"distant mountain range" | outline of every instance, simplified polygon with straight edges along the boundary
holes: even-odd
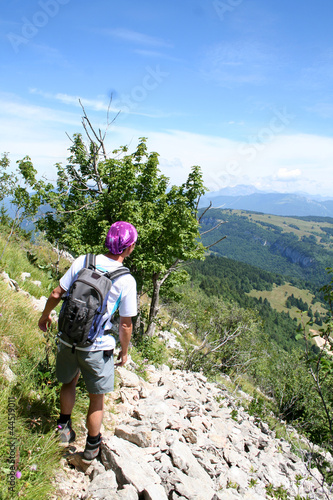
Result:
[[[327,199],[303,193],[277,193],[273,192],[269,193],[261,192],[250,186],[241,185],[231,188],[226,188],[216,192],[207,193],[200,201],[200,208],[207,207],[211,201],[213,207],[227,209],[238,209],[283,216],[312,216],[333,217],[333,199]]]

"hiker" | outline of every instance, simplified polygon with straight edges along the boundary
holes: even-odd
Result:
[[[137,316],[137,304],[136,281],[130,273],[119,277],[112,281],[111,288],[106,297],[106,310],[99,325],[97,337],[89,347],[75,347],[61,338],[61,332],[58,336],[58,348],[56,364],[56,377],[62,384],[60,395],[60,416],[57,422],[60,443],[65,445],[75,441],[75,434],[71,422],[71,415],[75,401],[76,385],[81,371],[89,394],[90,402],[86,423],[88,433],[83,458],[87,460],[92,460],[98,456],[102,439],[100,431],[103,417],[104,399],[104,394],[114,390],[114,370],[113,351],[115,347],[115,340],[110,333],[111,325],[111,318],[115,311],[119,308],[119,337],[121,348],[116,366],[122,366],[127,362],[129,344],[132,332],[132,317]],[[123,267],[122,262],[133,252],[137,238],[137,232],[134,226],[128,222],[118,221],[111,225],[105,241],[108,253],[96,255],[96,269],[104,273]],[[51,311],[55,308],[76,278],[78,272],[86,266],[86,256],[82,255],[73,262],[70,268],[60,280],[59,284],[50,294],[38,323],[40,329],[45,332],[52,322]]]

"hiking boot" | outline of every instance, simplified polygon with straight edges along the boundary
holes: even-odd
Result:
[[[58,431],[58,439],[61,446],[65,446],[69,444],[74,441],[76,436],[75,432],[72,428],[71,423],[71,418],[69,421],[64,424],[59,424],[57,425]]]
[[[97,457],[99,455],[100,451],[100,446],[102,441],[102,437],[100,433],[98,442],[94,444],[89,443],[88,438],[89,437],[87,437],[85,449],[83,453],[83,458],[86,460],[91,461]]]

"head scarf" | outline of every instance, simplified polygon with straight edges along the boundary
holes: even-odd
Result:
[[[135,227],[131,224],[127,222],[122,221],[118,221],[111,225],[111,226],[106,237],[105,245],[113,255],[120,255],[123,251],[133,243],[137,241],[137,231]]]

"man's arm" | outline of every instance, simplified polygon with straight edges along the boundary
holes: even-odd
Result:
[[[47,301],[43,312],[39,320],[38,325],[41,330],[46,332],[48,327],[50,326],[52,322],[51,313],[53,309],[57,306],[60,301],[62,296],[66,292],[59,284],[51,293]]]
[[[121,350],[117,359],[120,361],[114,366],[123,366],[127,362],[128,352],[128,348],[130,341],[132,333],[132,317],[124,317],[120,316],[119,323],[119,338],[121,346]]]

